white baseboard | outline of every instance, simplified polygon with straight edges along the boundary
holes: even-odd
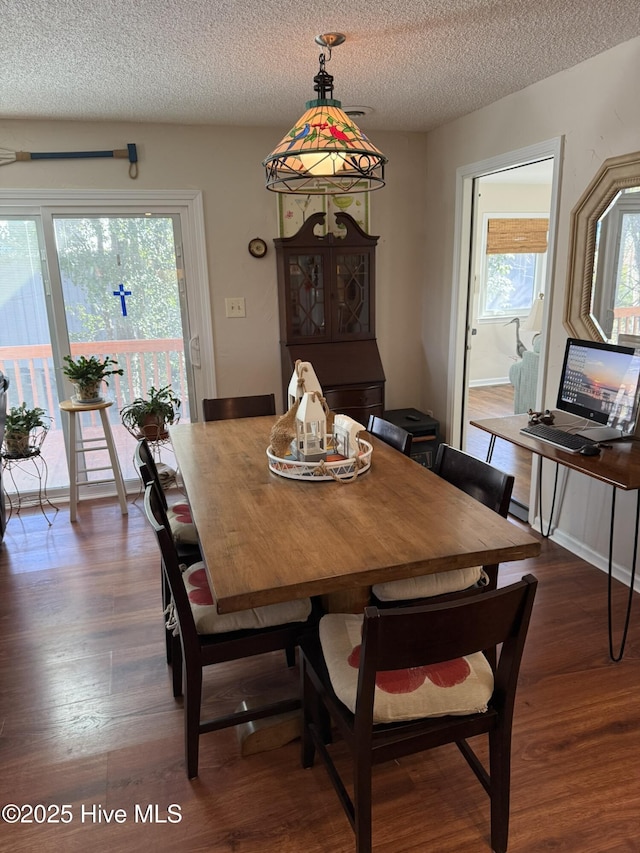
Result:
[[[554,528],[549,538],[554,542],[608,575],[608,557],[593,550],[560,529]],[[631,575],[631,569],[616,563],[614,558],[612,566],[612,577],[626,586],[630,587]],[[634,592],[640,592],[640,573],[637,572],[634,584]],[[532,523],[535,529],[540,532],[540,520],[537,516]],[[547,529],[548,521],[544,521],[544,530]]]
[[[469,382],[469,387],[474,388],[491,386],[500,385],[509,385],[510,383],[508,377],[497,377],[499,378],[494,378],[471,380]]]

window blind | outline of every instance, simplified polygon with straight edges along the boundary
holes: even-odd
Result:
[[[486,254],[543,253],[547,251],[547,242],[549,223],[548,218],[538,217],[534,218],[494,218],[488,220]]]

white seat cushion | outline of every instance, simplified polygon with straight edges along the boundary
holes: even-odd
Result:
[[[479,652],[462,658],[423,667],[378,673],[374,699],[374,723],[385,723],[448,715],[462,715],[486,711],[493,689],[493,673],[483,653]],[[332,686],[339,699],[355,714],[355,707],[363,616],[352,614],[327,614],[319,622],[320,639]]]
[[[225,614],[218,614],[209,584],[206,569],[203,562],[197,562],[183,572],[183,578],[191,606],[198,634],[217,634],[240,630],[257,629],[306,621],[311,612],[311,602],[309,598],[271,605]]]
[[[477,584],[484,586],[488,581],[488,577],[481,567],[472,567],[459,569],[422,576],[403,579],[375,585],[371,588],[374,594],[380,601],[395,601],[426,598],[467,589]]]
[[[190,507],[187,502],[182,502],[173,505],[167,509],[167,517],[172,534],[175,542],[185,544],[198,544],[198,537],[196,529],[192,519]]]

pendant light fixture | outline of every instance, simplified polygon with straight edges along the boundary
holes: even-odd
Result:
[[[331,49],[345,42],[345,36],[339,32],[316,36],[315,42],[324,48],[319,58],[320,68],[313,82],[317,98],[306,103],[306,111],[294,126],[262,164],[266,170],[266,188],[275,192],[311,194],[334,194],[364,192],[384,186],[384,167],[387,159],[367,138],[341,107],[341,102],[333,99],[333,77],[325,71],[325,62],[331,59]]]

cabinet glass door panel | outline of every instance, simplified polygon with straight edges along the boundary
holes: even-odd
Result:
[[[371,324],[369,274],[369,254],[339,254],[336,259],[336,317],[334,334],[342,338],[354,335],[359,336],[371,332]]]
[[[370,414],[381,416],[384,411],[384,371],[375,339],[375,248],[379,237],[367,235],[348,214],[340,214],[340,236],[331,232],[316,233],[317,226],[324,225],[325,213],[316,213],[309,216],[296,235],[274,240],[277,258],[283,392],[285,400],[296,360],[311,360],[322,384],[324,395],[331,410],[349,415],[365,425]]]
[[[289,256],[290,319],[291,323],[291,334],[293,338],[316,338],[323,337],[326,333],[325,300],[325,287],[323,263],[323,257],[318,254],[300,254]]]

